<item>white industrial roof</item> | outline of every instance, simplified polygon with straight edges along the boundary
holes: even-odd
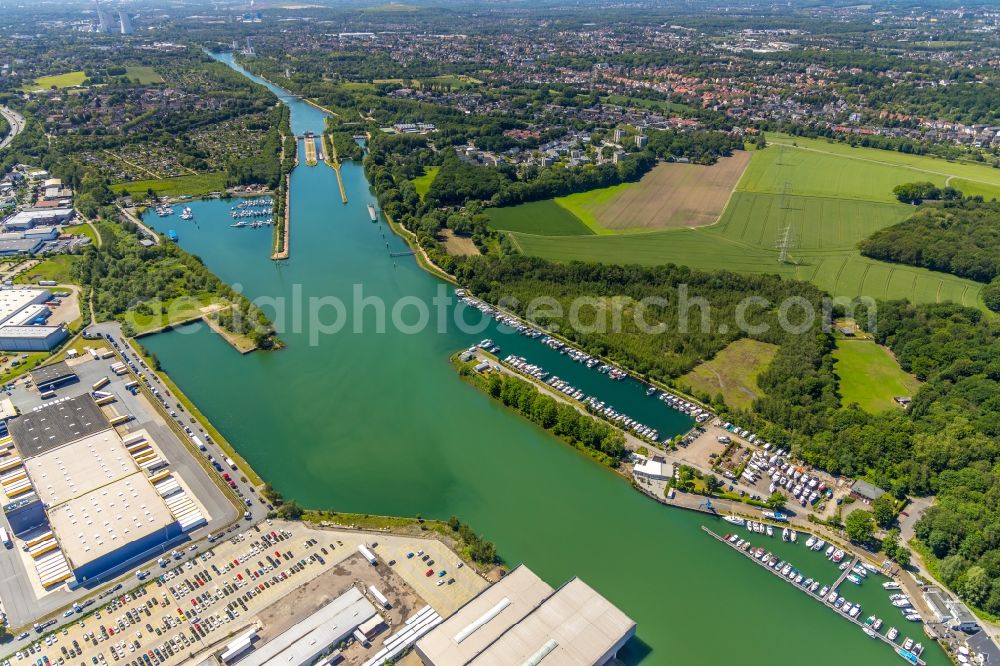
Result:
[[[22,338],[45,338],[59,330],[61,327],[57,326],[41,325],[36,326],[4,326],[0,327],[0,337],[4,337],[11,338],[15,337]]]
[[[361,624],[377,614],[375,608],[355,586],[342,595],[303,620],[239,660],[239,666],[262,666],[267,665],[298,666],[311,663],[325,647],[338,642],[350,634]]]
[[[51,295],[49,291],[45,289],[32,289],[6,289],[0,290],[0,325],[4,324],[16,314],[28,306],[34,303],[38,303],[49,299]]]
[[[46,506],[53,507],[86,494],[100,487],[137,472],[138,468],[116,431],[110,428],[65,445],[44,452],[25,461],[25,467],[40,499]]]
[[[512,626],[529,614],[553,592],[552,588],[527,567],[519,566],[500,581],[483,591],[467,603],[433,631],[417,643],[418,650],[435,664],[461,665],[469,662]]]
[[[601,664],[634,634],[635,623],[610,602],[579,579],[573,579],[556,591],[523,565],[473,599],[417,643],[417,652],[432,666],[507,666],[511,664],[578,665]]]
[[[602,663],[634,634],[635,623],[610,602],[579,579],[573,579],[557,591],[538,608],[508,631],[470,663],[479,666],[499,666],[542,662],[546,666],[595,664]]]
[[[166,505],[142,473],[137,472],[48,510],[49,521],[65,554],[75,569],[176,522]]]

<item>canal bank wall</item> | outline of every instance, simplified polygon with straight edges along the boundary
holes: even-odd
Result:
[[[276,245],[271,257],[274,260],[283,260],[289,258],[290,250],[290,174],[285,174],[285,178],[284,197],[285,195],[284,216],[281,232],[276,240]]]

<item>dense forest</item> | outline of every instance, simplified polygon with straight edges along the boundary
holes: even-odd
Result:
[[[262,349],[275,346],[272,326],[264,314],[244,296],[235,292],[207,269],[199,259],[181,250],[176,244],[166,243],[145,247],[139,243],[141,232],[134,224],[125,221],[118,225],[102,222],[99,227],[102,241],[100,247],[92,245],[87,247],[74,267],[75,278],[88,292],[92,298],[94,316],[98,321],[115,320],[123,322],[129,329],[128,314],[132,313],[144,317],[167,316],[171,301],[183,298],[231,304],[218,318],[224,329],[251,337]]]
[[[1000,204],[966,199],[946,202],[942,205],[925,205],[903,222],[878,231],[859,245],[862,254],[877,259],[919,266],[933,270],[950,273],[982,282],[990,282],[1000,274]]]
[[[810,285],[764,275],[740,275],[726,272],[708,273],[677,266],[643,267],[581,263],[557,264],[513,254],[502,258],[474,257],[459,264],[455,274],[459,281],[489,302],[504,302],[521,316],[529,316],[528,304],[540,294],[559,302],[562,312],[551,316],[539,311],[531,317],[538,325],[555,330],[575,344],[642,374],[668,383],[691,368],[701,359],[710,358],[733,340],[746,335],[738,321],[738,306],[751,294],[776,304],[793,295],[807,299],[819,314],[822,293]],[[779,324],[777,307],[747,308],[746,323],[760,330],[750,337],[782,346],[766,378],[770,417],[779,422],[817,430],[814,416],[837,404],[832,369],[828,362],[829,338],[819,330],[819,320],[809,322],[804,333],[789,333]],[[579,325],[569,326],[572,301],[583,296],[595,305],[580,310]],[[655,328],[644,331],[641,322]]]
[[[934,494],[937,500],[917,524],[916,535],[939,560],[939,572],[944,581],[971,604],[1000,615],[1000,323],[977,310],[950,304],[914,306],[902,302],[880,303],[876,340],[892,349],[903,367],[926,381],[908,411],[864,417],[855,410],[838,413],[832,432],[807,443],[807,451],[833,469],[870,468],[876,481],[897,493]]]

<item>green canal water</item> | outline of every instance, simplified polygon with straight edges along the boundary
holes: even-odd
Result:
[[[501,407],[460,380],[447,361],[450,353],[490,336],[508,353],[524,355],[659,429],[662,437],[688,429],[689,420],[648,398],[637,382],[614,382],[518,335],[505,335],[494,326],[477,333],[435,330],[374,332],[376,317],[371,309],[363,312],[364,332],[355,334],[354,290],[393,304],[406,297],[430,304],[443,285],[408,257],[390,257],[407,248],[381,224],[370,223],[365,204],[375,201],[359,164],[344,164],[343,173],[350,204],[341,204],[333,171],[324,165],[296,168],[291,179],[291,260],[277,264],[268,259],[271,230],[230,229],[229,201],[193,202],[194,222],[146,217],[159,230],[176,229],[181,246],[200,256],[213,271],[251,297],[287,298],[283,352],[240,355],[206,328],[196,325],[143,339],[169,373],[265,479],[303,505],[348,511],[446,518],[455,514],[495,543],[508,563],[526,563],[554,586],[579,575],[638,622],[638,635],[620,655],[627,663],[658,664],[895,664],[900,658],[827,609],[702,532],[703,523],[724,534],[728,524],[702,515],[666,508],[634,491],[620,478]],[[345,328],[311,341],[307,319],[297,328],[291,302],[331,296],[344,300],[348,308]],[[272,87],[291,106],[294,131],[322,130],[322,113]],[[881,617],[896,618],[876,583],[867,583],[874,600],[887,606]],[[324,323],[336,319],[331,307],[320,313]],[[930,663],[945,663],[941,653],[924,655]],[[795,548],[770,538],[767,546]],[[800,544],[801,559],[811,556]]]

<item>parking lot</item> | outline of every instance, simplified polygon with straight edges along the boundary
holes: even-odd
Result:
[[[103,608],[85,617],[90,608],[67,612],[79,619],[7,658],[11,665],[24,660],[57,664],[151,666],[182,664],[193,656],[217,648],[251,625],[258,626],[263,637],[272,637],[316,610],[323,599],[331,600],[353,585],[375,584],[389,599],[392,607],[383,613],[391,626],[367,647],[355,646],[358,658],[374,653],[399,622],[427,603],[443,614],[442,607],[462,605],[487,583],[467,566],[457,567],[458,558],[439,541],[357,531],[320,529],[301,524],[273,520],[248,529],[202,553],[198,547],[173,554],[163,567],[154,564],[150,582],[131,592],[118,591]],[[438,585],[423,574],[424,564],[416,552],[432,555],[454,583]],[[357,546],[366,543],[380,560],[374,567],[361,557]],[[387,561],[399,552],[404,560]]]
[[[196,498],[208,520],[208,524],[185,535],[184,540],[197,541],[212,533],[222,531],[240,517],[233,503],[194,457],[192,451],[167,424],[164,418],[143,395],[126,389],[125,384],[134,380],[132,375],[117,376],[109,367],[119,359],[115,357],[97,360],[88,353],[67,362],[80,380],[58,388],[54,397],[43,400],[38,391],[31,386],[29,377],[19,378],[9,397],[22,413],[28,412],[48,401],[81,395],[90,391],[94,383],[106,376],[110,381],[102,390],[115,394],[116,400],[110,406],[117,414],[130,414],[132,419],[117,429],[123,435],[144,430],[167,460],[172,471]],[[20,550],[15,549],[0,549],[0,598],[10,626],[15,628],[27,625],[91,594],[94,587],[129,572],[117,571],[84,587],[72,590],[64,585],[44,593],[31,584],[31,576]],[[94,348],[108,349],[103,342],[94,340]],[[0,517],[0,525],[11,530],[5,519]],[[135,579],[125,579],[128,585],[134,585]],[[149,554],[155,560],[156,554]]]

